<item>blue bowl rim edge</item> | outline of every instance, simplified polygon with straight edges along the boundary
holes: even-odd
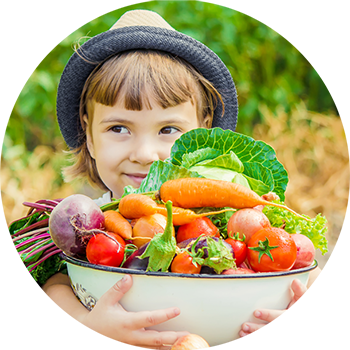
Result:
[[[284,276],[289,275],[296,275],[311,271],[317,268],[318,264],[316,260],[314,260],[313,264],[309,266],[304,268],[280,272],[265,272],[250,274],[217,275],[213,274],[186,274],[163,272],[147,272],[143,270],[139,270],[120,267],[115,267],[100,265],[96,265],[89,262],[68,256],[62,252],[60,255],[62,259],[71,264],[79,266],[96,270],[100,270],[108,272],[113,272],[134,275],[139,275],[159,277],[175,277],[209,279],[219,279],[256,278],[267,278]]]

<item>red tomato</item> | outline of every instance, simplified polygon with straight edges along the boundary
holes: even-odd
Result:
[[[225,241],[232,246],[232,248],[234,252],[235,261],[237,266],[241,265],[245,260],[247,256],[247,251],[248,249],[246,245],[241,239],[233,238],[227,238]]]
[[[187,251],[185,251],[181,253],[177,255],[176,255],[172,262],[171,267],[171,272],[177,273],[188,274],[199,274],[201,270],[201,265],[197,264],[199,263],[194,264],[192,257],[189,255]]]
[[[107,233],[118,241],[116,242],[110,238],[105,235],[101,233],[94,235],[89,241],[86,248],[86,255],[89,262],[93,264],[101,265],[118,267],[122,262],[124,257],[125,245],[125,241],[119,235],[108,232]]]
[[[196,238],[203,234],[206,236],[213,236],[220,237],[219,229],[212,223],[210,219],[206,217],[198,218],[193,221],[193,222],[179,226],[176,237],[177,243],[184,241],[191,238]]]
[[[264,228],[255,233],[250,239],[248,243],[248,252],[247,256],[249,263],[253,270],[260,272],[289,271],[292,268],[296,260],[297,254],[297,248],[295,242],[286,231],[280,228],[271,227],[267,228]]]

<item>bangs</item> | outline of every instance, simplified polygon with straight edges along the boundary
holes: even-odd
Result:
[[[151,109],[151,101],[153,101],[163,108],[173,107],[185,102],[190,101],[194,104],[194,98],[198,103],[199,97],[199,93],[195,77],[191,71],[194,69],[181,59],[173,57],[168,54],[156,51],[138,51],[132,52],[127,52],[113,57],[106,61],[96,72],[89,83],[89,89],[86,98],[108,106],[114,106],[117,101],[123,103],[125,109],[139,111],[144,108]]]

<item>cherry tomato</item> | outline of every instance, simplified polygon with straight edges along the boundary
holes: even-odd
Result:
[[[219,229],[212,223],[210,219],[206,217],[198,218],[193,221],[193,222],[179,226],[176,237],[177,243],[184,241],[191,238],[196,238],[203,234],[206,236],[213,236],[220,237]]]
[[[297,248],[295,242],[286,231],[280,228],[271,227],[269,228],[264,228],[255,233],[248,242],[248,253],[247,255],[248,261],[253,270],[260,272],[287,271],[291,269],[296,261],[297,253]]]
[[[101,233],[94,235],[89,241],[86,248],[86,255],[89,262],[93,264],[101,265],[118,267],[122,262],[124,257],[125,245],[125,241],[119,235],[107,232],[110,236],[114,238],[116,241],[112,239]]]
[[[248,249],[245,243],[244,244],[244,239],[240,239],[238,235],[234,235],[236,236],[232,236],[232,238],[227,238],[225,241],[229,244],[230,244],[234,252],[235,260],[237,266],[241,265],[245,260],[247,256],[247,251]]]
[[[175,257],[172,262],[170,270],[175,273],[190,274],[199,274],[201,270],[201,266],[197,262],[196,265],[193,261],[193,259],[187,251],[185,251],[175,256]]]

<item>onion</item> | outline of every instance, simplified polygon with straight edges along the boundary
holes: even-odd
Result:
[[[248,242],[251,237],[258,231],[263,228],[270,227],[270,223],[266,215],[260,211],[256,209],[249,208],[245,208],[237,211],[233,214],[229,220],[227,227],[227,231],[229,235],[239,233],[239,237],[242,238],[245,234],[245,242]]]
[[[72,257],[80,258],[85,257],[86,245],[92,234],[98,232],[104,228],[104,216],[102,211],[98,205],[90,198],[84,195],[76,194],[68,197],[61,201],[53,210],[49,219],[49,229],[51,237],[56,246],[62,250],[66,254]]]
[[[170,350],[188,350],[197,349],[208,348],[210,347],[206,340],[200,336],[195,334],[189,334],[179,338],[173,345]]]

